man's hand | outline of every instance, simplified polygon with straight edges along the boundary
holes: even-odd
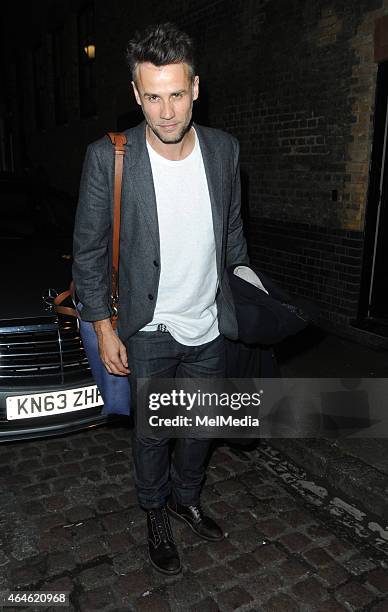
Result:
[[[117,375],[128,375],[130,372],[128,365],[127,352],[125,346],[114,331],[111,324],[110,319],[104,319],[93,323],[98,340],[99,354],[108,372]]]

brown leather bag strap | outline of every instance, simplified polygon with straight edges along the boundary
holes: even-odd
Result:
[[[112,327],[116,329],[118,314],[118,303],[119,299],[118,292],[119,249],[120,223],[122,182],[123,164],[123,158],[125,154],[125,150],[124,146],[127,141],[126,136],[121,133],[108,132],[108,135],[115,148],[115,166],[114,189],[113,229],[112,258],[111,302],[112,313],[111,318]],[[77,309],[61,305],[65,300],[71,298],[74,304],[75,287],[72,280],[69,290],[63,292],[54,299],[55,310],[59,313],[79,317]]]
[[[61,314],[79,317],[78,311],[74,308],[60,305],[67,299],[70,298],[74,303],[74,284],[72,280],[69,289],[57,295],[53,301],[55,308],[56,312]]]
[[[113,232],[112,255],[112,271],[111,302],[112,312],[111,321],[115,330],[118,316],[118,303],[119,299],[118,292],[119,249],[121,206],[122,177],[123,169],[123,160],[125,153],[126,136],[121,133],[108,132],[108,135],[115,148],[115,165],[114,188]]]

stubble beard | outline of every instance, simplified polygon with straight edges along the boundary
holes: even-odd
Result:
[[[149,128],[162,143],[167,144],[176,144],[180,143],[183,139],[185,135],[191,128],[192,119],[190,116],[190,119],[181,129],[178,135],[169,137],[162,134],[158,131],[159,130],[147,121],[147,124]]]

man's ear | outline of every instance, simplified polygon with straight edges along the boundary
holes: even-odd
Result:
[[[193,80],[193,100],[195,100],[198,98],[199,94],[199,77],[200,76],[196,75]]]
[[[141,101],[140,96],[135,83],[136,82],[132,81],[131,82],[133,89],[136,100],[139,105],[141,105]]]

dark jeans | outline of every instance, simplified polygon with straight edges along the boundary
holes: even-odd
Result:
[[[184,505],[196,505],[199,501],[200,491],[205,472],[205,464],[211,444],[210,439],[176,438],[170,469],[170,438],[163,439],[138,436],[136,424],[136,413],[143,406],[135,406],[135,425],[132,442],[134,466],[134,477],[140,506],[146,509],[156,508],[164,504],[172,491],[177,502]],[[220,335],[213,341],[197,346],[188,346],[180,344],[167,332],[138,332],[127,341],[128,361],[131,372],[129,376],[132,398],[136,398],[136,379],[152,377],[159,378],[221,378],[225,376],[225,352],[224,337]]]

